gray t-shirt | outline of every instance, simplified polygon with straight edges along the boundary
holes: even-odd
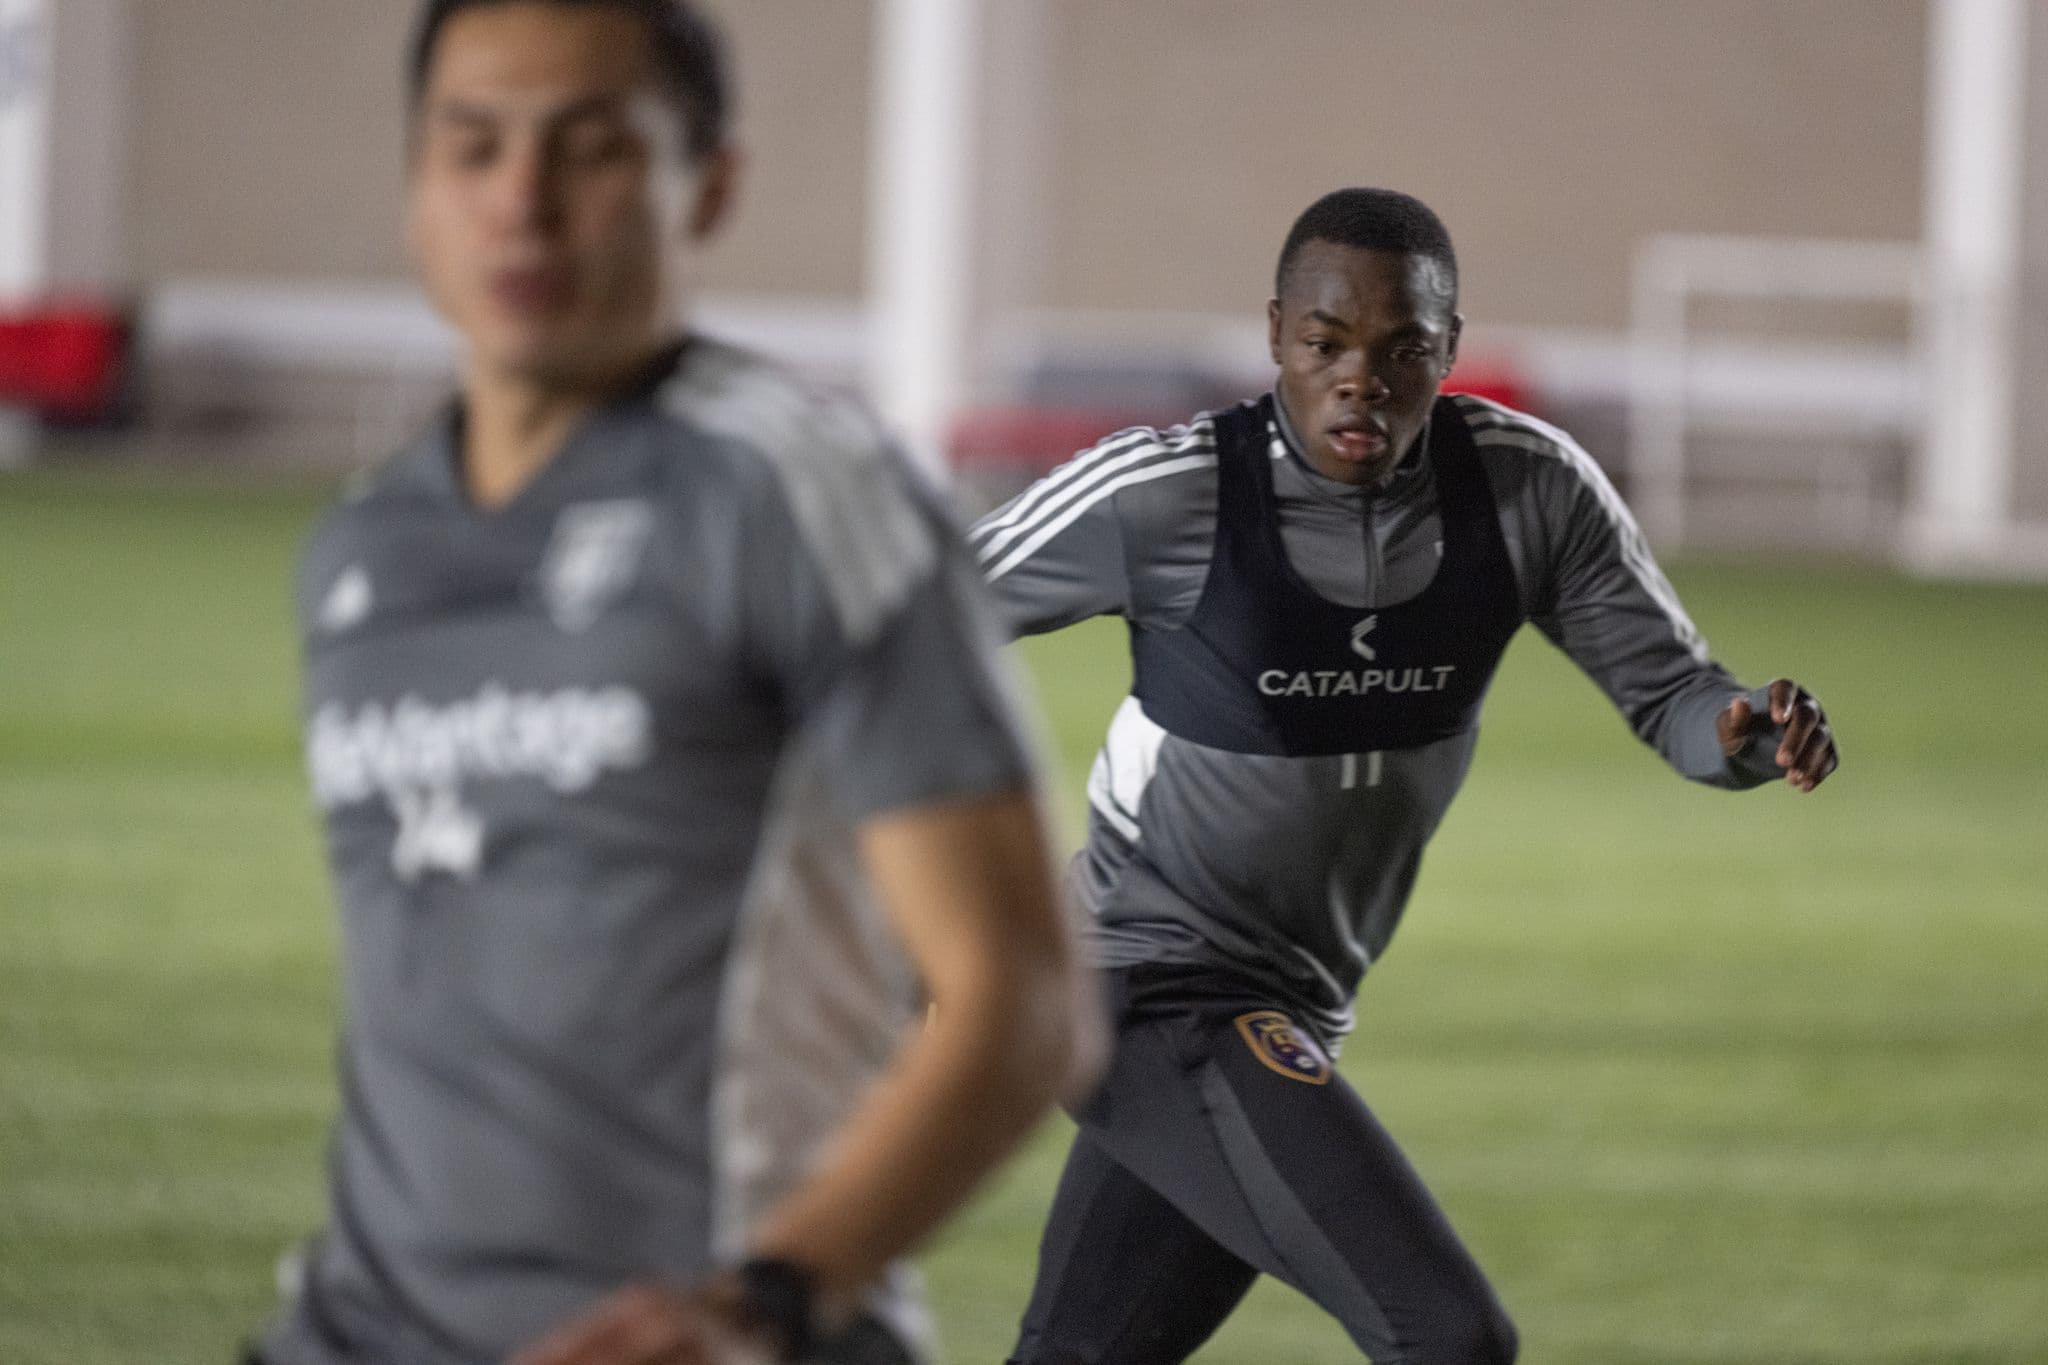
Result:
[[[851,835],[861,819],[928,801],[1022,786],[1031,779],[978,581],[937,505],[864,413],[736,350],[699,339],[640,392],[598,411],[510,504],[482,512],[460,492],[452,424],[394,460],[319,524],[305,551],[297,590],[305,637],[307,752],[340,908],[345,996],[329,1228],[314,1246],[302,1293],[263,1343],[271,1365],[495,1361],[631,1278],[693,1279],[742,1248],[748,1227],[800,1178],[901,1040],[915,983],[859,876]],[[875,1303],[902,1323],[915,1309],[899,1284]]]
[[[1072,874],[1101,964],[1178,963],[1217,965],[1266,984],[1334,1045],[1352,1025],[1352,998],[1368,967],[1386,951],[1414,885],[1425,846],[1467,773],[1477,730],[1417,748],[1310,758],[1230,753],[1167,734],[1132,697],[1120,706],[1089,778],[1089,840]],[[1727,787],[1752,786],[1779,772],[1755,746],[1731,763],[1720,751],[1713,718],[1742,687],[1713,661],[1618,495],[1590,457],[1555,426],[1477,398],[1455,400],[1478,449],[1526,615],[1606,692],[1639,736],[1689,779]],[[969,538],[1015,634],[1042,633],[1095,615],[1118,614],[1143,630],[1175,630],[1193,615],[1207,579],[1216,530],[1218,486],[1214,419],[1203,413],[1181,428],[1128,430],[1108,437],[974,525]],[[1348,607],[1378,608],[1417,597],[1436,573],[1442,542],[1427,435],[1382,485],[1363,489],[1324,479],[1305,464],[1278,402],[1268,441],[1282,540],[1291,565],[1316,593]]]

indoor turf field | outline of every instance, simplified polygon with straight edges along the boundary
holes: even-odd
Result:
[[[1523,636],[1497,685],[1474,774],[1435,846],[1396,949],[1370,980],[1345,1066],[1437,1190],[1519,1320],[1530,1365],[2045,1365],[2048,1349],[2048,589],[1918,585],[1872,571],[1690,563],[1672,576],[1722,659],[1753,680],[1793,672],[1828,702],[1846,753],[1842,773],[1812,798],[1774,789],[1739,798],[1684,786],[1633,741],[1605,701],[1533,633]],[[318,494],[75,473],[0,476],[0,1362],[11,1365],[221,1365],[268,1302],[275,1253],[318,1218],[322,1130],[333,1101],[330,913],[295,747],[287,569]],[[994,1362],[1008,1345],[1065,1134],[1051,1125],[926,1261],[951,1362]],[[1124,681],[1118,626],[1103,623],[1027,647],[1058,750],[1060,798],[1076,829],[1087,758]],[[1263,1284],[1200,1361],[1280,1365],[1352,1359],[1341,1338],[1289,1291]]]

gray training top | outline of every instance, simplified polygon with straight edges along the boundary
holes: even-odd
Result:
[[[521,494],[498,511],[478,511],[461,492],[451,426],[394,460],[313,532],[300,574],[310,781],[325,824],[341,920],[346,1013],[340,1050],[342,1102],[331,1153],[331,1226],[314,1248],[302,1291],[261,1345],[269,1365],[463,1365],[499,1359],[631,1278],[693,1279],[742,1249],[749,1226],[799,1179],[900,1042],[912,991],[907,968],[857,876],[851,832],[866,817],[930,800],[1021,786],[1029,776],[980,587],[952,530],[865,414],[739,352],[700,339],[634,395],[595,414]],[[910,1331],[900,1283],[875,1305]]]
[[[1424,848],[1467,773],[1477,728],[1414,749],[1304,757],[1229,752],[1168,734],[1130,697],[1118,709],[1089,779],[1089,834],[1072,879],[1094,922],[1091,937],[1104,967],[1154,962],[1216,965],[1269,987],[1333,1045],[1352,1026],[1352,998],[1366,970],[1387,948],[1415,881]],[[1569,435],[1531,417],[1477,398],[1460,397],[1446,409],[1462,416],[1476,444],[1525,614],[1611,697],[1637,734],[1688,779],[1738,789],[1779,774],[1763,744],[1724,760],[1713,721],[1740,686],[1714,662],[1609,481]],[[981,520],[969,537],[1016,634],[1046,632],[1101,613],[1122,616],[1143,630],[1174,630],[1188,621],[1201,599],[1215,542],[1218,496],[1215,419],[1208,413],[1172,430],[1132,429],[1109,437]],[[1416,597],[1430,582],[1443,549],[1428,434],[1380,487],[1358,488],[1323,478],[1306,465],[1277,402],[1267,431],[1277,513],[1287,560],[1313,591],[1346,607],[1383,608]]]

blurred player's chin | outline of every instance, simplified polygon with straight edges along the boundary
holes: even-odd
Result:
[[[616,344],[606,339],[574,334],[565,329],[524,327],[495,329],[489,335],[471,337],[472,356],[501,377],[539,386],[577,386],[605,373],[612,365]]]

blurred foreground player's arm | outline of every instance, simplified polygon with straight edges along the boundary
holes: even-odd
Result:
[[[773,1210],[756,1233],[747,1265],[691,1293],[660,1285],[632,1285],[516,1358],[515,1365],[635,1365],[641,1362],[716,1365],[799,1358],[810,1332],[838,1323],[861,1290],[935,1229],[1043,1116],[1052,1099],[1086,1086],[1099,1066],[1104,1034],[1055,903],[1038,809],[1028,793],[1005,793],[977,799],[936,803],[871,819],[861,830],[863,861],[932,998],[933,1015],[840,1135],[824,1167]],[[764,1317],[763,1288],[786,1295],[787,1319]]]
[[[1812,791],[1839,764],[1832,731],[1816,698],[1784,677],[1749,693],[1712,659],[1702,638],[1657,563],[1631,513],[1590,456],[1554,427],[1491,405],[1466,402],[1476,443],[1490,457],[1495,479],[1524,477],[1531,485],[1515,504],[1526,518],[1519,532],[1531,540],[1522,563],[1548,566],[1549,580],[1527,584],[1535,624],[1609,696],[1638,736],[1687,779],[1740,790],[1781,777],[1802,791]],[[1504,466],[1496,457],[1508,450],[1540,457]]]
[[[869,418],[847,414],[853,472],[826,496],[778,503],[772,519],[753,529],[744,621],[764,673],[777,677],[802,719],[805,746],[854,832],[862,867],[933,1008],[841,1128],[811,1175],[754,1225],[750,1255],[795,1264],[813,1277],[826,1318],[934,1229],[1052,1105],[1091,1082],[1107,1043],[1096,994],[1059,907],[1052,862],[987,595],[953,523]],[[787,545],[811,550],[791,561]]]
[[[861,867],[933,1007],[826,1148],[817,1167],[754,1225],[743,1265],[692,1291],[646,1285],[628,1287],[517,1358],[518,1365],[611,1365],[645,1361],[741,1360],[765,1338],[781,1358],[798,1358],[807,1333],[843,1323],[862,1293],[951,1213],[1060,1097],[1071,1098],[1094,1078],[1106,1041],[1095,993],[1058,907],[1047,841],[986,621],[990,605],[956,538],[876,432],[856,437],[844,454],[861,482],[828,498],[771,499],[739,534],[747,563],[737,619],[759,674],[781,692],[801,724],[803,761],[822,778],[840,815],[853,822]],[[862,547],[827,570],[821,547]],[[779,1297],[786,1315],[763,1316]],[[702,360],[700,378],[722,362]]]
[[[755,1254],[797,1263],[816,1273],[822,1294],[842,1299],[864,1285],[885,1263],[922,1240],[1040,1117],[1051,1100],[1072,1093],[1092,1076],[1101,1045],[1099,1021],[1075,1006],[1075,956],[1055,907],[1049,856],[1033,801],[1015,794],[922,807],[872,820],[860,832],[864,861],[932,999],[931,1018],[841,1135],[825,1168],[770,1215],[755,1237]]]

